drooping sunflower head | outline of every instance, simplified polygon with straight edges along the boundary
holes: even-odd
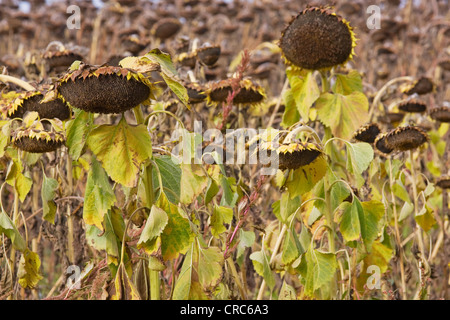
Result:
[[[47,66],[49,71],[61,72],[65,70],[70,67],[73,62],[77,60],[83,60],[83,58],[80,54],[64,49],[65,50],[51,51],[46,51],[42,56]]]
[[[42,153],[54,151],[62,146],[65,142],[65,138],[61,124],[56,121],[51,121],[51,129],[46,129],[40,120],[27,120],[25,118],[22,126],[12,132],[12,142],[15,147],[21,150],[32,153]]]
[[[165,40],[172,37],[173,36],[180,30],[182,25],[180,21],[176,18],[168,17],[169,18],[164,18],[155,23],[152,28],[151,32],[153,36],[162,40]]]
[[[329,10],[329,8],[315,7],[311,7],[302,11],[295,17],[283,31],[279,44],[283,56],[288,64],[304,69],[316,70],[327,69],[343,64],[352,59],[355,53],[356,39],[352,28],[346,20]]]
[[[443,189],[450,189],[450,176],[446,175],[445,175],[438,178],[437,179],[435,183],[437,186]]]
[[[216,63],[219,58],[221,53],[221,49],[220,45],[206,45],[201,47],[196,50],[199,61],[203,64],[208,66],[212,66]]]
[[[434,91],[435,90],[435,86],[431,79],[427,77],[421,77],[418,79],[410,84],[406,84],[402,86],[401,87],[401,91],[407,95],[411,95],[415,94],[422,95],[430,93]]]
[[[388,155],[394,151],[394,149],[387,145],[386,142],[386,133],[380,133],[376,138],[374,142],[375,150],[376,153],[381,156],[384,157],[388,156]]]
[[[155,89],[152,83],[142,74],[126,68],[107,66],[100,66],[100,67],[81,64],[62,78],[57,85],[57,89],[60,96],[70,105],[88,112],[97,113],[120,113],[133,108],[142,103],[146,103],[150,98],[154,99],[153,92]]]
[[[249,79],[242,79],[239,83],[239,92],[235,96],[233,100],[233,104],[240,105],[258,105],[263,102],[266,97],[266,94],[264,88]],[[229,93],[233,91],[232,84],[233,79],[227,79],[215,83],[211,83],[205,91],[206,95],[206,100],[208,105],[217,105],[222,102],[226,102]]]
[[[203,86],[198,83],[192,82],[188,83],[183,84],[185,87],[187,91],[189,98],[189,103],[192,104],[197,104],[205,101],[206,97]]]
[[[437,107],[430,110],[429,111],[429,115],[433,120],[443,122],[450,122],[450,108],[446,106],[441,106],[443,107]]]
[[[46,89],[40,89],[33,91],[28,91],[21,94],[20,97],[15,100],[15,103],[19,105],[26,112],[30,112],[34,111],[38,113],[41,119],[50,119],[57,118],[61,120],[68,120],[71,116],[71,112],[69,106],[61,99],[56,97],[55,99],[48,101],[43,101],[46,93]]]
[[[357,130],[354,134],[353,138],[358,141],[370,143],[373,143],[378,135],[381,131],[377,123],[369,123],[365,125],[364,125]]]
[[[398,107],[399,110],[404,112],[415,113],[421,113],[426,111],[427,107],[426,103],[418,99],[409,99],[411,100],[404,101],[399,104]]]
[[[305,142],[301,142],[299,143],[291,143],[284,145],[280,145],[276,150],[278,155],[279,163],[279,169],[283,170],[288,169],[292,169],[294,170],[298,168],[309,164],[315,160],[323,154],[318,145],[313,143]]]
[[[186,67],[190,68],[194,68],[197,60],[197,52],[195,51],[191,51],[193,52],[185,52],[181,53],[176,57],[175,62],[180,65]]]
[[[386,144],[388,147],[398,151],[406,151],[416,149],[429,140],[429,138],[426,132],[420,128],[416,126],[406,126],[402,127],[399,127],[392,130],[386,135]]]

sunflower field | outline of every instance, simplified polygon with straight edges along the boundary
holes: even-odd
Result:
[[[303,1],[283,0],[95,0],[1,0],[0,9],[0,300],[446,300],[450,298],[450,209],[448,195],[450,188],[450,3],[446,0]]]

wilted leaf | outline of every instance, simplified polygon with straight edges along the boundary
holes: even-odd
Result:
[[[129,277],[126,271],[126,269],[123,263],[121,263],[118,268],[114,282],[114,292],[112,296],[112,300],[141,300],[140,296],[138,291]]]
[[[38,255],[27,248],[27,249],[23,251],[19,264],[17,275],[19,284],[24,288],[35,288],[39,281],[43,278],[39,271],[41,263]]]
[[[296,295],[295,288],[289,285],[284,281],[283,282],[282,287],[281,287],[279,295],[279,300],[297,300]]]
[[[182,217],[178,211],[178,207],[169,202],[165,194],[161,194],[156,204],[160,208],[166,212],[168,217],[168,222],[161,235],[161,247],[163,259],[167,261],[175,258],[180,254],[186,253],[192,241],[194,236],[191,230],[189,222],[186,218]]]
[[[84,205],[83,208],[83,218],[86,224],[96,225],[99,229],[103,230],[102,222],[104,216],[114,203],[116,199],[115,195],[109,182],[108,177],[98,161],[93,157],[90,171],[89,172],[86,184]]]
[[[320,95],[320,91],[316,80],[314,76],[314,71],[309,71],[303,75],[299,75],[295,73],[291,74],[292,73],[287,72],[292,92],[292,96],[295,102],[298,111],[304,121],[307,122],[309,121],[309,111],[314,102],[318,99]]]
[[[309,296],[313,296],[314,292],[319,289],[323,286],[329,285],[331,280],[333,279],[335,273],[338,266],[335,254],[329,253],[324,253],[314,249],[309,248],[305,255],[307,271],[306,273],[306,277],[305,294]]]
[[[145,125],[134,126],[128,125],[124,117],[120,121],[117,125],[102,125],[92,130],[89,135],[87,140],[87,144],[100,162],[110,177],[115,181],[125,186],[130,187],[136,186],[138,179],[138,175],[142,163],[150,157],[152,153],[150,136]]]
[[[344,74],[336,73],[336,80],[332,88],[333,92],[345,95],[348,95],[355,91],[363,92],[363,86],[361,76],[357,70],[352,69],[348,74]]]
[[[25,198],[31,189],[32,185],[32,179],[26,176],[22,172],[23,168],[21,164],[15,161],[12,161],[7,173],[5,181],[15,189],[19,196],[20,201],[23,202]]]
[[[318,98],[315,105],[318,112],[318,116],[321,122],[328,127],[330,127],[334,136],[349,140],[357,129],[362,125],[367,122],[368,112],[368,98],[361,92],[355,91],[348,95],[324,93]]]
[[[274,288],[275,284],[275,278],[269,264],[269,259],[265,252],[263,251],[255,251],[257,252],[253,252],[250,256],[250,260],[251,258],[255,271],[261,276],[262,276],[270,289],[271,290]]]
[[[150,242],[156,240],[161,234],[166,226],[168,222],[168,218],[167,213],[163,210],[153,205],[150,213],[140,237],[138,243],[138,247],[142,243]]]
[[[324,177],[327,169],[327,163],[324,157],[320,156],[315,160],[311,163],[305,166],[299,168],[290,172],[285,184],[289,192],[291,199],[295,197],[303,194],[310,191],[316,184],[319,181]]]
[[[206,187],[208,183],[208,178],[205,174],[201,169],[200,165],[190,164],[180,164],[181,169],[182,171],[181,175],[180,192],[180,201],[185,204],[191,203],[193,199],[197,196],[201,194]]]
[[[424,231],[427,232],[436,224],[436,221],[434,217],[431,209],[425,204],[422,208],[415,216],[415,220]]]
[[[54,200],[56,191],[59,185],[57,180],[52,178],[48,178],[43,171],[43,179],[41,191],[41,195],[43,212],[43,218],[50,223],[54,224],[56,209],[56,204]]]
[[[218,238],[220,234],[226,231],[227,230],[225,226],[224,227],[224,223],[228,224],[231,223],[233,216],[233,209],[231,208],[216,205],[214,208],[213,212],[210,219],[211,233],[214,237]]]

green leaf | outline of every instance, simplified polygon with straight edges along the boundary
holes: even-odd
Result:
[[[3,211],[0,214],[0,232],[1,234],[5,234],[11,241],[12,245],[18,250],[22,252],[23,252],[27,249],[27,245],[25,241],[15,226],[13,222],[7,214]]]
[[[338,266],[337,261],[335,254],[329,253],[324,253],[314,249],[309,248],[305,255],[307,270],[306,275],[305,294],[308,296],[313,296],[314,292],[324,286],[329,286],[330,282],[333,278],[335,273]]]
[[[314,76],[314,71],[309,71],[303,76],[299,76],[287,73],[289,80],[292,92],[293,99],[294,99],[299,113],[304,121],[307,122],[309,121],[309,111],[314,102],[319,98],[320,94],[320,90],[318,86],[317,82]]]
[[[340,226],[339,228],[343,237],[345,241],[349,241],[358,240],[361,234],[360,218],[359,218],[362,213],[363,209],[360,202],[355,197],[353,201],[350,205],[345,206],[342,217],[340,222]]]
[[[319,181],[324,177],[327,169],[327,163],[324,157],[320,157],[319,157],[311,163],[305,166],[299,168],[290,172],[285,184],[289,192],[291,199],[295,197],[303,194],[310,191],[316,184]]]
[[[56,204],[54,200],[58,186],[59,186],[58,181],[52,178],[48,178],[43,171],[43,179],[41,191],[41,195],[43,211],[43,218],[50,223],[54,224],[56,209]]]
[[[300,196],[290,197],[289,191],[285,191],[287,192],[283,192],[281,197],[280,202],[279,216],[276,217],[284,224],[289,224],[291,216],[294,214],[301,204],[301,198]]]
[[[347,74],[343,74],[337,73],[335,82],[332,88],[333,92],[345,95],[348,95],[356,91],[363,92],[363,86],[361,76],[358,71],[353,69]]]
[[[241,257],[245,250],[245,248],[250,247],[254,244],[256,237],[255,233],[252,231],[245,231],[241,228],[239,231],[239,242],[237,247],[236,258],[237,260]]]
[[[163,210],[153,205],[149,216],[147,220],[138,242],[138,248],[140,243],[142,243],[154,240],[160,236],[166,226],[168,222],[168,218],[167,213]]]
[[[125,186],[130,187],[136,186],[141,165],[146,160],[152,155],[151,141],[150,136],[145,125],[131,126],[126,123],[125,117],[123,117],[117,125],[102,125],[91,131],[87,140],[87,144],[100,162],[110,177],[115,181]]]
[[[270,289],[271,290],[274,288],[275,284],[275,278],[269,264],[269,260],[268,257],[264,251],[256,251],[258,252],[254,252],[249,256],[252,261],[255,271],[261,276],[262,276]]]
[[[210,220],[211,233],[214,237],[219,238],[219,235],[224,232],[228,230],[227,229],[224,225],[224,223],[228,224],[231,223],[233,216],[233,209],[231,208],[220,206],[215,205]]]
[[[167,261],[175,258],[180,254],[185,254],[189,247],[192,242],[194,235],[191,230],[188,219],[184,218],[178,211],[178,207],[169,202],[165,194],[161,194],[156,204],[160,208],[166,212],[168,217],[168,222],[161,235],[161,247],[163,259]]]
[[[92,159],[91,168],[89,172],[86,184],[85,195],[83,210],[83,218],[86,224],[97,226],[100,230],[103,230],[102,224],[103,218],[106,213],[112,206],[116,200],[115,195],[109,182],[108,177],[98,161],[93,157]]]
[[[296,233],[293,225],[287,230],[282,246],[282,253],[281,260],[283,264],[287,265],[291,263],[301,255],[305,252],[300,243],[299,238]]]
[[[351,173],[356,174],[360,174],[368,168],[373,159],[374,154],[372,146],[370,144],[363,142],[354,143],[346,142],[347,150],[348,154],[347,161],[347,170]]]
[[[39,281],[43,278],[39,271],[41,263],[38,255],[27,248],[22,254],[19,264],[17,275],[19,284],[24,288],[31,288],[29,289],[35,288]]]
[[[368,121],[368,98],[361,92],[356,91],[348,95],[324,93],[319,97],[315,104],[318,113],[318,117],[323,124],[331,128],[333,135],[343,139],[350,140],[356,130],[361,126]]]
[[[284,128],[290,127],[292,125],[296,123],[300,120],[300,114],[298,110],[292,93],[292,89],[289,89],[284,92],[283,96],[285,108],[282,119],[281,126]]]
[[[123,237],[123,229],[119,228],[124,226],[119,225],[118,220],[122,217],[114,210],[108,210],[108,211],[104,218],[105,230],[103,236],[105,239],[105,248],[107,255],[108,260],[108,264],[112,263],[115,265],[119,265],[121,248],[121,244]],[[122,221],[123,224],[123,218]]]
[[[351,205],[346,205],[340,222],[340,230],[346,242],[358,240],[360,236],[368,252],[371,250],[373,241],[378,237],[379,228],[378,224],[385,212],[385,207],[380,201],[374,200],[361,203],[355,196]]]
[[[161,174],[161,178],[165,193],[169,201],[177,205],[180,195],[181,169],[179,165],[173,162],[170,156],[164,155],[166,156],[155,157],[154,160]],[[153,174],[152,176],[154,189],[159,188],[159,183],[158,174],[156,168],[153,168]]]
[[[194,198],[201,194],[208,184],[208,178],[199,165],[193,164],[180,164],[181,170],[180,197],[180,201],[185,204],[190,204]]]
[[[76,109],[73,119],[68,121],[66,125],[66,146],[68,147],[69,153],[72,159],[77,160],[81,155],[83,151],[88,136],[93,127],[93,114],[85,111]]]

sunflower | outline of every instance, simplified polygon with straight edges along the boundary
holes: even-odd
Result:
[[[438,107],[434,108],[429,111],[429,116],[434,120],[442,122],[450,122],[450,108],[445,106],[441,106],[443,107]]]
[[[126,68],[107,66],[100,66],[100,67],[82,64],[68,73],[61,79],[57,85],[57,90],[59,94],[70,106],[78,108],[88,112],[99,113],[120,113],[135,107],[142,103],[147,103],[153,96],[154,87],[152,83],[140,73]]]
[[[19,103],[20,101],[21,92],[11,91],[5,93],[1,93],[0,98],[0,113],[3,119],[10,118],[21,118],[25,111],[21,104]]]
[[[353,58],[356,41],[355,35],[352,28],[346,20],[334,13],[329,11],[329,8],[317,7],[311,7],[304,10],[291,20],[290,24],[284,29],[279,43],[284,59],[289,64],[304,69],[316,70],[327,69],[344,64]]]
[[[404,127],[399,127],[390,131],[386,136],[386,145],[390,148],[400,151],[406,151],[414,149],[420,146],[429,140],[429,138],[426,132],[420,128],[415,126],[406,126]]]
[[[217,61],[219,58],[221,53],[221,49],[220,45],[206,45],[201,47],[196,50],[197,56],[200,62],[205,65],[209,66],[213,66]]]
[[[40,121],[35,121],[28,125],[26,124],[12,132],[12,142],[15,147],[21,150],[33,153],[42,153],[54,151],[62,146],[65,142],[65,138],[62,129],[52,124],[51,130],[46,130]]]
[[[369,143],[373,143],[378,135],[381,131],[377,123],[369,123],[359,128],[354,134],[353,138],[356,140]]]
[[[450,177],[446,175],[438,178],[437,179],[435,184],[439,187],[443,189],[450,189]]]
[[[381,156],[385,157],[394,151],[394,149],[387,145],[386,140],[386,133],[380,133],[375,140],[374,143],[376,153],[377,153]]]
[[[421,113],[426,111],[427,107],[426,103],[420,100],[416,99],[409,99],[411,100],[404,101],[399,104],[398,107],[399,110],[404,112],[415,113]]]
[[[411,95],[415,94],[422,95],[430,93],[434,91],[435,87],[434,83],[429,78],[425,77],[420,77],[420,78],[413,82],[414,83],[404,85],[401,87],[401,91],[407,95]]]
[[[263,102],[266,97],[264,88],[258,85],[249,79],[242,79],[239,83],[240,91],[236,95],[233,100],[233,104],[244,105],[258,105]],[[214,83],[210,84],[205,91],[206,95],[206,100],[208,105],[217,105],[222,102],[226,101],[229,93],[232,92],[232,83],[233,79],[227,79]]]
[[[279,169],[283,170],[288,169],[292,169],[294,170],[298,168],[309,164],[315,160],[323,154],[318,145],[313,143],[301,142],[299,143],[291,143],[279,146],[276,150],[278,155],[279,163]]]

